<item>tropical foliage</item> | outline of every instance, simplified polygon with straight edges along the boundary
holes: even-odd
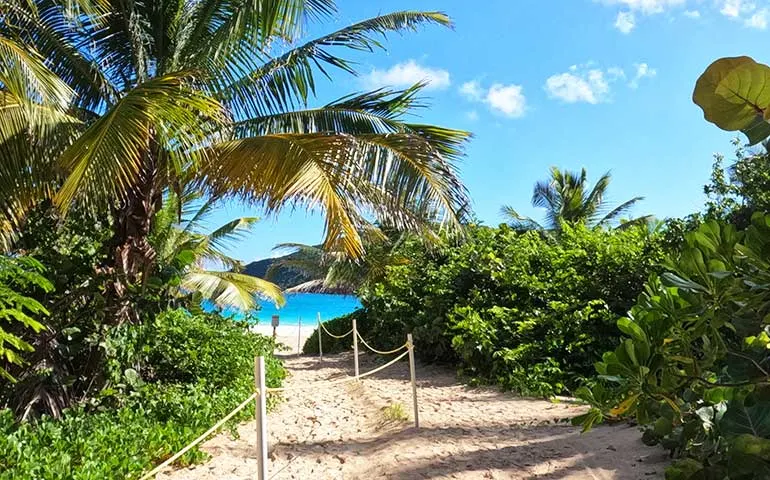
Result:
[[[21,294],[19,290],[37,289],[43,292],[49,292],[53,287],[50,281],[43,276],[43,265],[29,257],[9,258],[0,256],[0,377],[12,382],[16,380],[2,365],[11,364],[17,366],[22,366],[26,363],[22,354],[33,350],[32,345],[13,333],[13,329],[8,327],[9,323],[18,328],[37,333],[46,328],[36,317],[40,318],[49,314],[45,307],[35,299]]]
[[[767,285],[770,278],[770,216],[756,214],[746,232],[740,232],[730,225],[709,221],[687,236],[684,248],[666,261],[667,272],[660,277],[652,276],[628,317],[617,321],[624,337],[616,350],[604,354],[596,368],[603,383],[578,391],[579,395],[593,404],[592,411],[576,420],[588,428],[605,417],[632,416],[646,428],[645,441],[651,444],[659,443],[684,459],[673,465],[668,479],[725,478],[763,478],[770,474],[770,425],[767,414],[770,410],[769,390],[770,332],[765,321],[770,310],[770,298]],[[619,390],[608,394],[607,385],[614,385]]]
[[[644,197],[635,197],[613,208],[607,205],[606,195],[611,179],[610,172],[603,174],[593,187],[589,188],[586,169],[582,169],[580,173],[563,171],[556,167],[551,167],[549,180],[537,182],[533,190],[532,203],[534,207],[546,209],[544,226],[532,219],[521,215],[511,206],[503,206],[501,212],[511,226],[515,228],[559,231],[564,223],[574,224],[583,223],[592,227],[607,226],[617,221]],[[641,217],[633,222],[645,222],[649,217]]]
[[[215,315],[192,316],[181,310],[164,312],[151,323],[141,326],[125,326],[115,330],[105,342],[110,353],[109,374],[114,380],[111,386],[85,404],[64,411],[61,420],[46,417],[28,422],[17,422],[11,410],[0,410],[0,479],[115,479],[134,478],[160,460],[179,450],[248,397],[253,391],[253,363],[255,355],[267,355],[267,385],[279,386],[285,372],[272,355],[274,345],[269,338],[248,332],[247,326]],[[184,464],[205,459],[207,455],[194,448],[180,460]],[[231,426],[252,416],[254,410],[247,408],[235,417]]]
[[[770,137],[770,125],[767,121],[770,116],[770,91],[766,87],[770,79],[770,66],[758,63],[748,56],[722,58],[713,62],[697,80],[692,99],[703,111],[706,120],[727,131],[740,131],[745,134],[752,146]]]
[[[393,348],[402,344],[406,333],[413,332],[419,355],[428,360],[448,361],[459,365],[464,374],[480,382],[493,382],[526,394],[551,395],[566,392],[577,386],[578,379],[592,374],[593,364],[607,347],[614,344],[618,334],[614,323],[633,303],[647,277],[662,256],[656,237],[642,226],[619,230],[590,229],[583,225],[572,226],[565,224],[558,240],[532,232],[520,232],[504,225],[498,228],[470,227],[465,243],[458,245],[451,242],[428,248],[420,241],[406,241],[398,251],[411,260],[406,264],[389,266],[383,279],[359,291],[365,311],[356,315],[366,335],[378,348]],[[306,349],[318,348],[307,342]]]
[[[367,287],[379,280],[385,275],[387,266],[407,263],[410,260],[399,252],[399,247],[408,236],[404,233],[399,234],[392,232],[387,237],[376,231],[361,232],[367,254],[362,258],[354,258],[343,251],[328,251],[319,246],[296,244],[281,244],[276,248],[291,251],[289,255],[284,256],[272,263],[267,272],[267,278],[271,280],[273,275],[288,269],[310,279],[288,289],[287,292],[345,293],[350,294]]]
[[[289,206],[319,207],[326,213],[325,247],[361,256],[363,247],[359,231],[372,227],[370,219],[405,230],[419,229],[427,215],[452,228],[468,200],[456,174],[455,164],[468,133],[404,121],[404,115],[421,106],[419,84],[400,92],[386,89],[350,95],[320,107],[307,107],[315,92],[318,73],[328,76],[332,68],[353,74],[355,64],[335,54],[336,49],[371,50],[381,47],[381,37],[391,31],[412,31],[425,24],[452,25],[444,13],[408,11],[382,15],[300,43],[305,23],[327,20],[336,10],[332,0],[262,0],[255,2],[179,2],[159,8],[154,3],[13,1],[2,0],[3,20],[0,24],[3,116],[0,120],[0,203],[6,243],[11,243],[30,208],[42,199],[51,199],[63,213],[78,208],[111,213],[111,234],[105,272],[113,276],[106,299],[116,321],[139,320],[124,298],[132,283],[144,284],[156,254],[149,238],[165,195],[191,183],[209,195],[235,197],[257,203],[270,214]]]
[[[184,192],[181,197],[170,194],[158,214],[149,240],[156,252],[156,276],[150,279],[161,285],[167,285],[170,289],[169,295],[176,297],[191,295],[190,304],[195,305],[203,301],[208,301],[221,308],[235,308],[245,312],[253,310],[257,307],[256,298],[268,299],[280,306],[286,303],[279,287],[262,279],[241,273],[243,266],[241,262],[228,255],[224,249],[243,237],[259,219],[254,217],[237,218],[207,233],[203,233],[207,218],[217,205],[217,198],[201,199],[201,194],[194,192]],[[218,267],[225,270],[212,270]]]

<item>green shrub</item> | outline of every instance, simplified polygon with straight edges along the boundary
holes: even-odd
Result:
[[[109,352],[111,384],[90,402],[65,411],[61,420],[44,417],[33,421],[17,423],[9,409],[0,412],[0,479],[122,479],[139,473],[179,450],[239,404],[253,392],[253,364],[255,355],[266,355],[267,385],[278,387],[286,374],[279,361],[272,356],[273,339],[249,331],[247,326],[215,314],[191,315],[182,309],[163,313],[147,326],[123,326],[112,332],[106,346]],[[185,463],[201,460],[206,456],[195,448],[180,460]],[[254,408],[245,408],[232,423],[252,417]]]
[[[348,332],[352,329],[352,322],[355,317],[359,332],[366,339],[366,334],[370,328],[368,318],[364,309],[359,309],[350,313],[325,322],[324,325],[328,331],[336,335],[342,335]],[[329,354],[338,353],[351,350],[353,342],[352,334],[341,339],[337,339],[330,336],[324,332],[322,338],[322,346],[324,354]],[[308,338],[303,346],[303,354],[319,354],[318,332],[317,328]]]
[[[617,348],[604,354],[596,368],[604,384],[581,388],[577,394],[592,404],[594,409],[574,420],[587,428],[607,417],[634,417],[645,429],[643,440],[648,444],[660,444],[682,458],[667,471],[667,478],[674,480],[725,478],[742,480],[770,478],[770,329],[767,323],[770,312],[770,217],[757,213],[746,232],[738,232],[733,226],[710,221],[686,236],[686,244],[666,262],[667,272],[660,277],[652,276],[628,317],[617,322],[624,336]],[[615,384],[617,390],[608,396],[606,386]]]
[[[410,263],[388,267],[386,278],[360,294],[369,319],[369,334],[379,348],[391,348],[401,344],[405,333],[413,331],[418,355],[425,359],[458,363],[463,373],[478,382],[493,382],[525,394],[554,395],[576,387],[580,379],[593,374],[593,364],[608,347],[615,344],[618,336],[615,320],[630,308],[648,276],[662,256],[657,237],[643,227],[609,230],[566,225],[556,240],[534,231],[522,233],[503,225],[498,228],[470,227],[465,244],[427,250],[418,242],[407,242],[402,248]]]

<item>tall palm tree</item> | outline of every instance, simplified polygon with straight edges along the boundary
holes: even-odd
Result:
[[[332,0],[26,0],[0,0],[0,39],[0,75],[0,213],[4,225],[12,229],[23,218],[27,208],[41,198],[51,197],[64,213],[75,204],[111,213],[115,230],[108,269],[115,272],[113,296],[121,299],[128,284],[144,282],[157,254],[148,240],[155,217],[168,191],[179,191],[188,179],[209,195],[235,197],[256,203],[272,214],[288,207],[321,208],[326,214],[325,248],[344,250],[359,258],[364,252],[359,232],[373,219],[385,219],[405,230],[419,229],[426,212],[438,212],[446,226],[455,227],[467,198],[455,166],[469,133],[406,121],[404,115],[423,105],[418,96],[422,83],[403,91],[384,89],[347,96],[321,107],[308,107],[314,96],[318,72],[329,78],[331,68],[355,74],[355,64],[333,53],[337,47],[369,52],[382,46],[380,39],[390,31],[412,31],[425,24],[452,25],[442,12],[403,11],[366,20],[300,44],[306,23],[326,20],[337,11]]]
[[[606,226],[618,220],[638,202],[644,197],[635,197],[613,208],[608,207],[605,196],[611,180],[610,172],[603,174],[591,189],[589,188],[586,171],[583,167],[580,173],[563,171],[556,167],[550,167],[551,176],[549,180],[537,182],[533,190],[532,205],[546,210],[544,225],[528,217],[520,215],[512,206],[503,206],[501,212],[511,226],[515,228],[559,231],[563,223],[583,223],[592,227]],[[626,225],[645,221],[650,217],[644,216],[622,224]]]

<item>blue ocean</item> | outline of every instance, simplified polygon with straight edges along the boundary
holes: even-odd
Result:
[[[272,315],[279,315],[280,325],[297,326],[301,317],[303,325],[311,326],[316,323],[317,316],[320,312],[322,321],[326,321],[351,312],[362,306],[357,297],[350,295],[324,294],[313,293],[286,294],[286,304],[278,310],[272,302],[260,301],[260,308],[255,314],[261,324],[270,325]],[[231,315],[237,318],[242,318],[243,314],[237,311],[226,311],[224,315]],[[211,309],[211,305],[204,305],[205,310]]]

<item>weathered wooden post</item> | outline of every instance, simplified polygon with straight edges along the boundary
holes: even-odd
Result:
[[[322,347],[322,333],[321,316],[319,311],[317,314],[318,332],[319,354],[319,358],[323,358]]]
[[[358,346],[358,339],[357,322],[355,318],[352,321],[353,334],[354,344],[353,342],[354,352],[354,370],[355,378],[358,379],[359,377],[359,369]]]
[[[410,370],[411,381],[413,397],[414,419],[416,428],[419,428],[419,417],[418,404],[416,382],[415,365],[414,350],[414,346],[411,332],[407,336],[409,356]]]
[[[267,458],[268,449],[266,399],[267,394],[265,380],[265,368],[264,357],[260,356],[255,359],[255,386],[257,393],[255,410],[257,433],[257,447],[258,467],[257,480],[267,480]]]
[[[302,353],[301,346],[302,321],[301,316],[298,319],[298,328],[297,349],[297,355],[299,355]]]

